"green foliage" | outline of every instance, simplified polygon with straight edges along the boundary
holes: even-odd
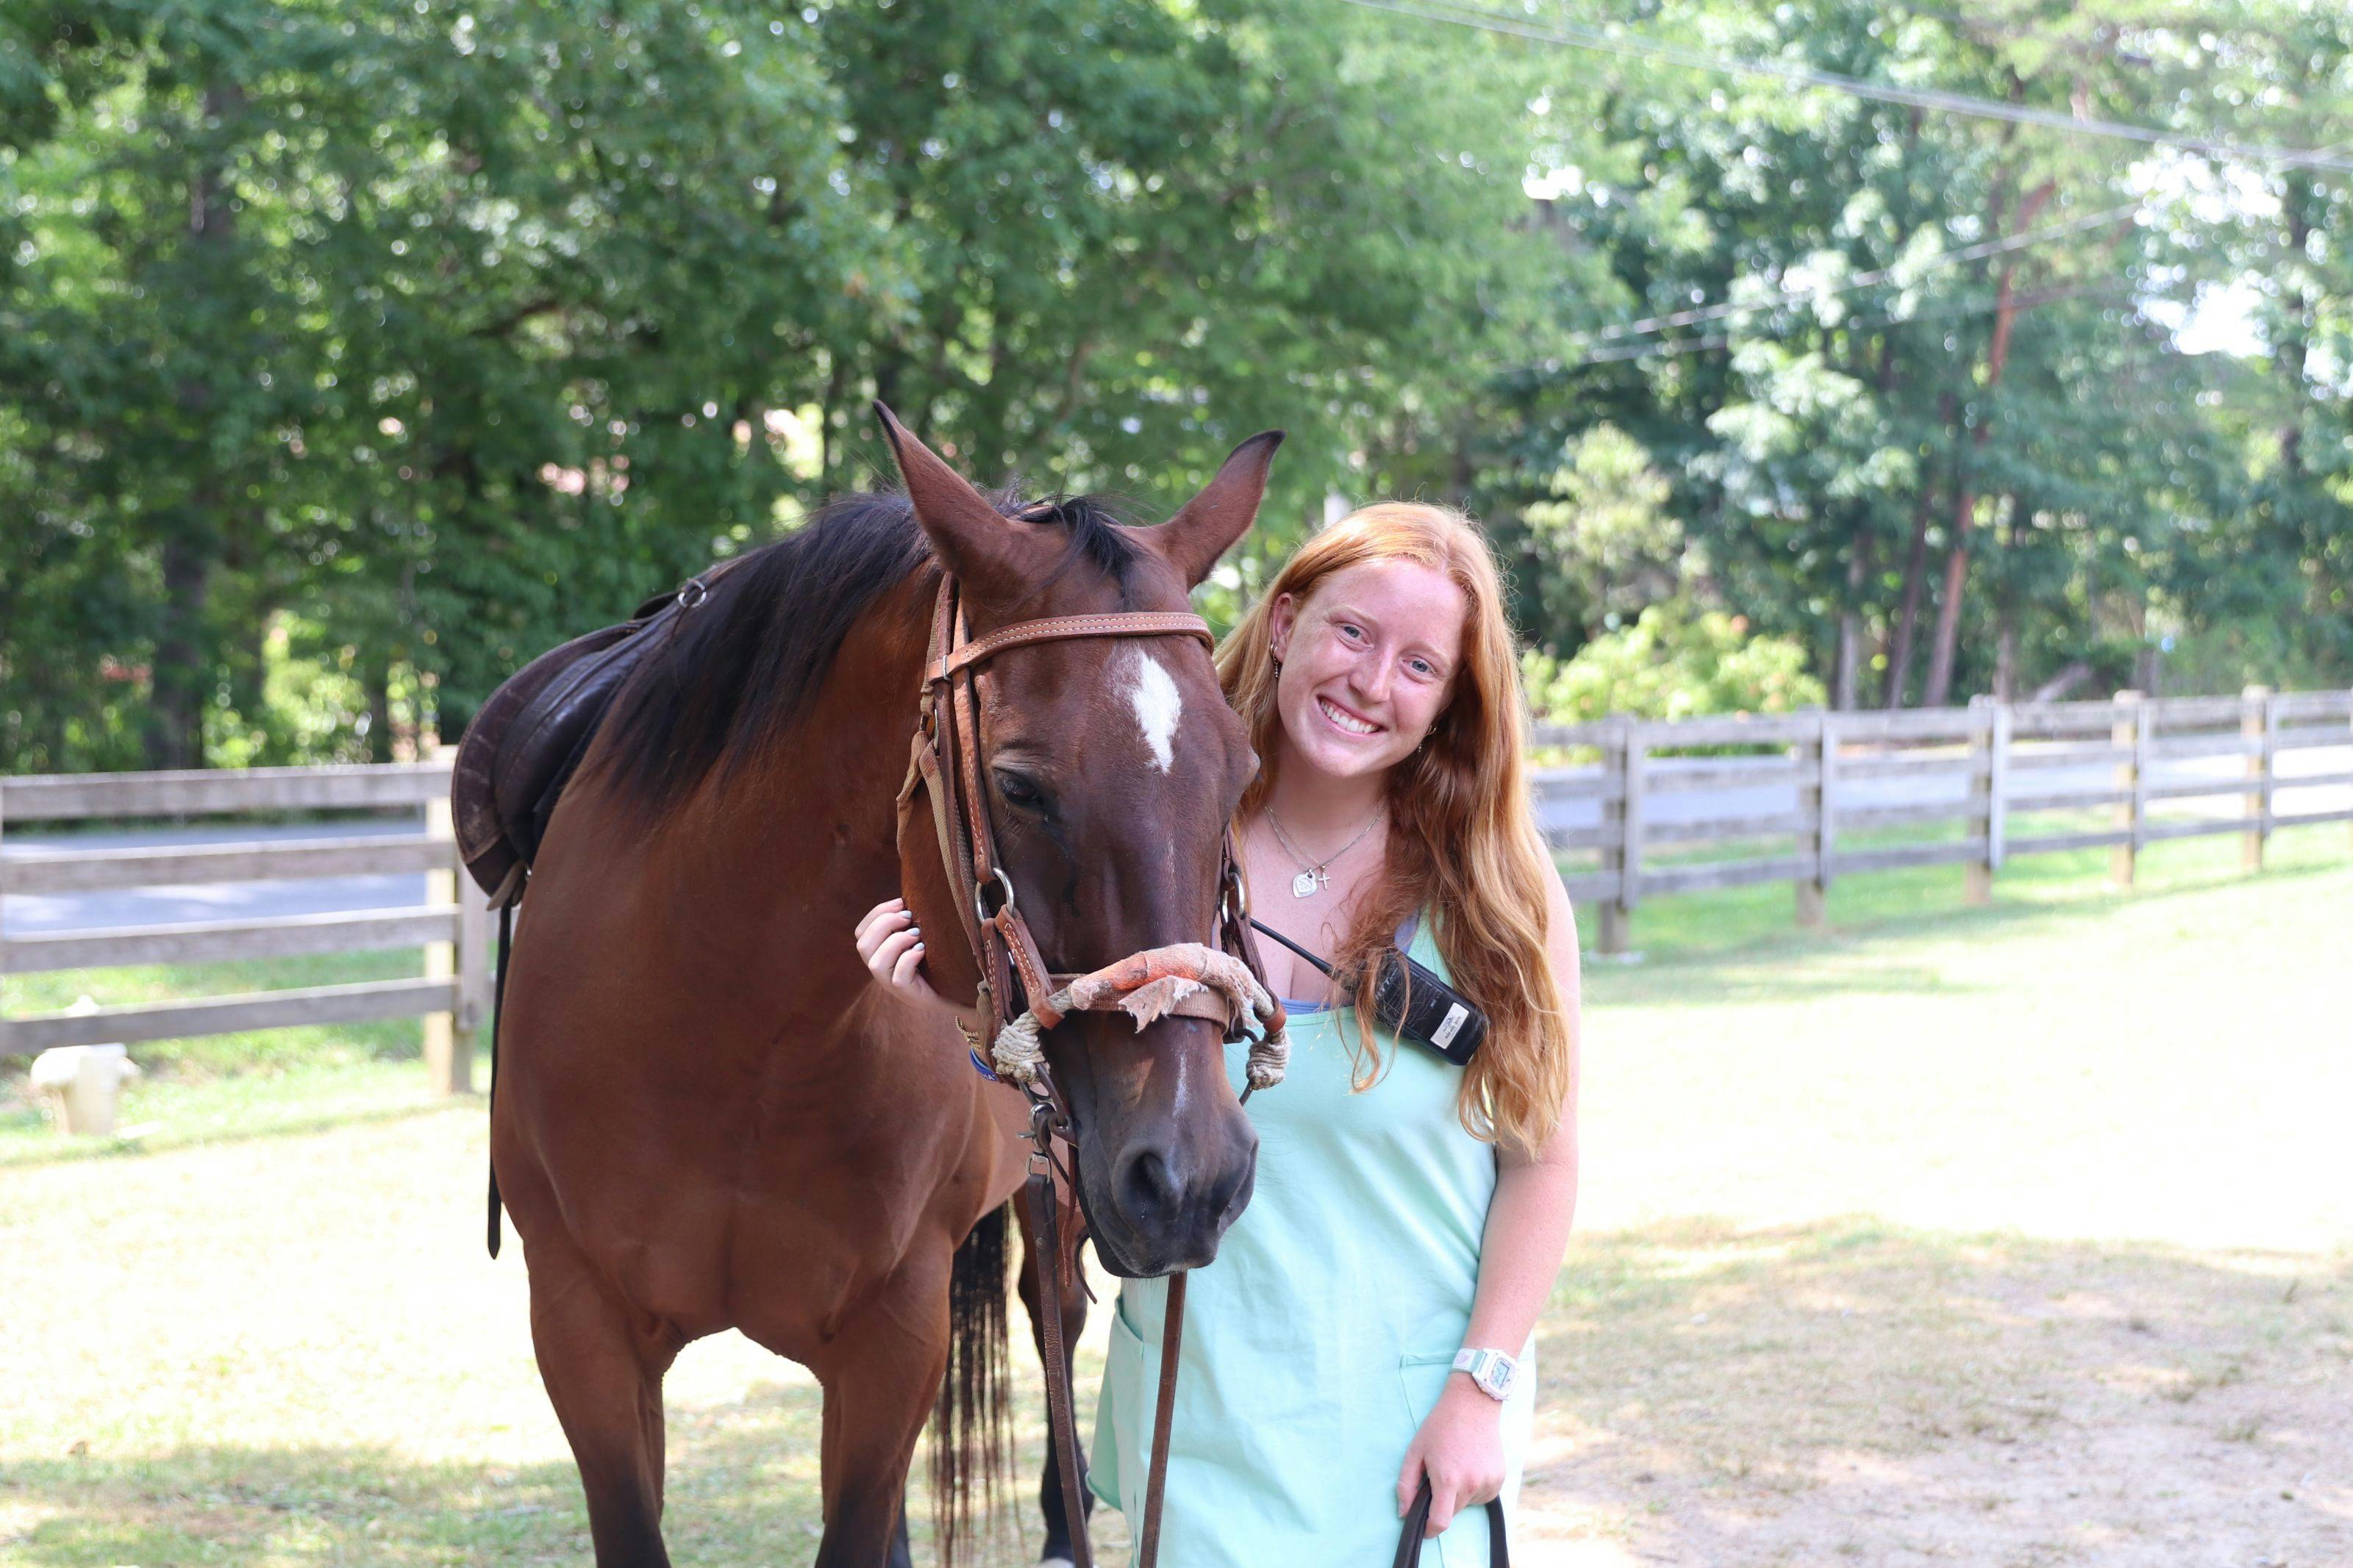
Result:
[[[1666,508],[1673,489],[1640,443],[1614,426],[1603,424],[1567,438],[1548,487],[1550,499],[1529,504],[1523,514],[1534,544],[1546,626],[1593,635],[1676,590],[1683,540],[1681,523]]]
[[[2343,244],[2353,185],[2331,170],[2168,153],[1499,38],[1417,17],[1250,0],[857,0],[810,7],[241,0],[20,0],[0,16],[0,757],[12,772],[386,754],[427,726],[448,734],[526,658],[889,471],[868,408],[879,395],[982,479],[1112,492],[1165,512],[1253,429],[1290,431],[1261,527],[1202,595],[1229,620],[1334,496],[1436,495],[1486,517],[1514,571],[1515,613],[1531,643],[1562,658],[1677,595],[1792,641],[1837,701],[1919,700],[2090,667],[2104,682],[2353,681],[2352,254]],[[1768,8],[1676,0],[1637,24],[1654,36],[1852,75],[2290,146],[2333,143],[2353,91],[2353,22],[2298,0],[2245,0],[2225,49],[2126,0],[1996,17],[1816,0]],[[2185,352],[2191,301],[2229,297],[2244,310],[2230,353]]]
[[[1631,626],[1595,638],[1565,661],[1533,649],[1523,657],[1523,673],[1533,709],[1542,723],[1582,723],[1618,713],[1658,720],[1731,713],[1784,713],[1825,702],[1823,684],[1806,670],[1805,649],[1788,638],[1753,634],[1744,619],[1718,611],[1695,611],[1686,600],[1672,600],[1648,607]]]

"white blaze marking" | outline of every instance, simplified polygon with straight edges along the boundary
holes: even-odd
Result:
[[[1173,678],[1155,658],[1140,649],[1133,650],[1132,683],[1128,692],[1143,734],[1156,766],[1166,773],[1173,765],[1172,740],[1182,711],[1182,696]]]

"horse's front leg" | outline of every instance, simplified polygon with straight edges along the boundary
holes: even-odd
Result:
[[[845,1320],[814,1368],[824,1388],[822,1443],[823,1536],[816,1560],[817,1568],[878,1568],[904,1562],[905,1488],[912,1458],[945,1373],[949,1342],[948,1248],[941,1247],[936,1258],[911,1263]]]
[[[1050,1422],[1039,1499],[1046,1533],[1039,1568],[1069,1568],[1073,1562],[1072,1524],[1067,1512],[1059,1468],[1059,1454]],[[1033,1340],[1042,1366],[1046,1353],[1038,1269],[1032,1262],[1039,1257],[1039,1242],[1033,1230],[1028,1204],[1014,1205],[1021,1225],[1024,1260],[1018,1273],[1018,1292],[1029,1320]],[[1080,1271],[1076,1268],[1058,1306],[1062,1315],[1066,1368],[1087,1319],[1087,1301]],[[1083,1220],[1076,1206],[1059,1216],[1059,1225],[1078,1229],[1070,1241],[1074,1256],[1084,1242]],[[1082,1521],[1092,1514],[1094,1498],[1082,1487]],[[1088,1468],[1083,1447],[1077,1458],[1082,1484]],[[1047,1274],[1051,1274],[1051,1259],[1045,1259]]]

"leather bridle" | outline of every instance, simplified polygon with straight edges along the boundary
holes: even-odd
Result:
[[[1039,1037],[1075,1011],[1126,1011],[1140,1028],[1163,1016],[1195,1016],[1219,1022],[1229,1042],[1250,1040],[1247,1095],[1282,1080],[1287,1053],[1283,1010],[1265,984],[1230,829],[1222,843],[1216,944],[1177,943],[1145,951],[1085,974],[1049,972],[1018,905],[1015,887],[997,854],[979,741],[980,673],[986,662],[1009,648],[1077,637],[1192,637],[1214,646],[1207,621],[1192,612],[1117,612],[1017,621],[978,637],[969,637],[955,575],[943,572],[935,600],[909,768],[896,801],[902,834],[919,785],[928,794],[949,890],[978,970],[977,1004],[984,1032],[970,1041],[975,1065],[1019,1087],[1030,1101],[1032,1150],[1027,1195],[1038,1246],[1031,1261],[1038,1283],[1049,1406],[1076,1568],[1092,1568],[1061,1303],[1074,1273],[1078,1226],[1060,1225],[1059,1174],[1076,1210],[1078,1164],[1057,1156],[1056,1142],[1071,1143],[1074,1124],[1043,1057]],[[1184,1308],[1186,1273],[1169,1276],[1152,1450],[1136,1563],[1152,1568],[1155,1559]],[[981,1060],[982,1040],[989,1042],[994,1065]]]

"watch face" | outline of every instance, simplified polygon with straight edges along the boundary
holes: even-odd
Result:
[[[1486,1358],[1485,1363],[1474,1374],[1474,1379],[1488,1394],[1498,1400],[1506,1398],[1517,1368],[1512,1363],[1499,1356]]]

